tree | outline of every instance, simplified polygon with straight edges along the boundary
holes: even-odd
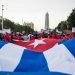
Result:
[[[4,19],[4,20],[3,24],[4,22],[3,28],[8,29],[9,27],[12,31],[16,32],[20,32],[24,31],[28,33],[31,32],[35,31],[29,27],[20,25],[20,24],[15,23],[7,19]],[[2,20],[0,18],[0,30],[2,26],[1,24],[2,22],[1,23]]]
[[[60,31],[69,30],[71,30],[73,26],[74,28],[75,26],[75,7],[72,11],[72,12],[69,16],[66,21],[61,21],[56,28]]]
[[[15,23],[7,19],[5,19],[4,22],[4,28],[6,29],[11,28],[11,30],[13,30],[15,26]]]
[[[57,28],[58,30],[63,32],[63,31],[68,29],[68,22],[66,21],[62,21],[58,24]]]
[[[68,26],[71,31],[72,27],[75,27],[75,7],[72,11],[72,12],[68,18],[67,20],[69,24],[69,26]]]
[[[2,20],[0,18],[0,31],[2,27]]]

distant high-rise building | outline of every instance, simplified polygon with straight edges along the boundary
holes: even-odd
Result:
[[[48,30],[49,28],[49,16],[48,11],[45,16],[45,30]]]

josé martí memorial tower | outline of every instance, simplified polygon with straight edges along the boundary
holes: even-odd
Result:
[[[48,30],[49,28],[49,16],[48,11],[45,16],[45,30]]]

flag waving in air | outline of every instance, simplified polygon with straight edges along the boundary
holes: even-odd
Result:
[[[60,44],[57,44],[51,48],[48,48],[48,50],[44,50],[43,52],[37,52],[33,50],[33,51],[26,47],[27,48],[20,46],[10,43],[4,42],[5,41],[0,41],[0,71],[4,71],[17,72],[58,72],[62,73],[75,75],[75,39],[71,39],[71,40],[66,41]],[[33,46],[35,49],[38,45],[39,47],[38,43],[37,39],[35,42],[29,44],[29,46]],[[41,40],[39,41],[40,45],[46,45],[46,42],[43,42],[43,39],[41,42]],[[37,43],[35,43],[36,41]]]
[[[14,44],[16,44],[24,47],[29,49],[33,51],[40,52],[42,52],[50,48],[51,48],[57,43],[61,41],[61,39],[53,39],[46,38],[42,39],[37,39],[29,41],[15,41],[14,39]]]

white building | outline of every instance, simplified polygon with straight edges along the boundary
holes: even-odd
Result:
[[[30,22],[31,23],[24,22],[25,23],[22,25],[26,26],[30,27],[30,28],[34,29],[34,23]]]

